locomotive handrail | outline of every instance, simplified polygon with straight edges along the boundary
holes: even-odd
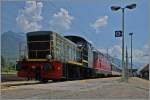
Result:
[[[88,61],[86,60],[82,60],[83,62],[88,63]]]
[[[51,42],[49,40],[47,41],[28,41],[28,43],[37,42]]]
[[[82,66],[83,64],[78,62],[72,61],[68,61],[68,63],[78,65]]]
[[[45,50],[29,50],[32,51],[38,52],[41,51],[49,51],[51,49],[47,49]]]

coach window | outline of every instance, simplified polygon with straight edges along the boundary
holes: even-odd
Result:
[[[64,53],[65,49],[64,45],[64,41],[63,40],[61,45],[62,47],[61,51],[62,49],[61,53],[62,51],[62,60],[64,61],[65,60]]]
[[[70,46],[68,44],[67,49],[68,54],[67,57],[69,61],[70,59]]]
[[[72,62],[74,59],[74,46],[72,46]]]
[[[77,53],[76,47],[74,47],[74,59],[76,62],[76,51]]]
[[[72,62],[74,59],[74,47],[72,45]]]
[[[65,42],[64,43],[64,58],[67,62],[67,54],[68,56],[67,52],[68,54],[67,50],[67,46]]]

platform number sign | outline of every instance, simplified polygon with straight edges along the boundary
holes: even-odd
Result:
[[[122,31],[115,31],[115,37],[122,37]]]

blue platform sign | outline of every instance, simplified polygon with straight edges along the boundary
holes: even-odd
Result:
[[[115,37],[122,37],[122,31],[115,31]]]

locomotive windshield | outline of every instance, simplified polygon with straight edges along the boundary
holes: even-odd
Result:
[[[28,52],[28,58],[31,59],[37,59],[46,58],[46,56],[51,54],[51,48],[52,32],[44,32],[41,31],[37,32],[31,32],[27,34],[27,38]]]

